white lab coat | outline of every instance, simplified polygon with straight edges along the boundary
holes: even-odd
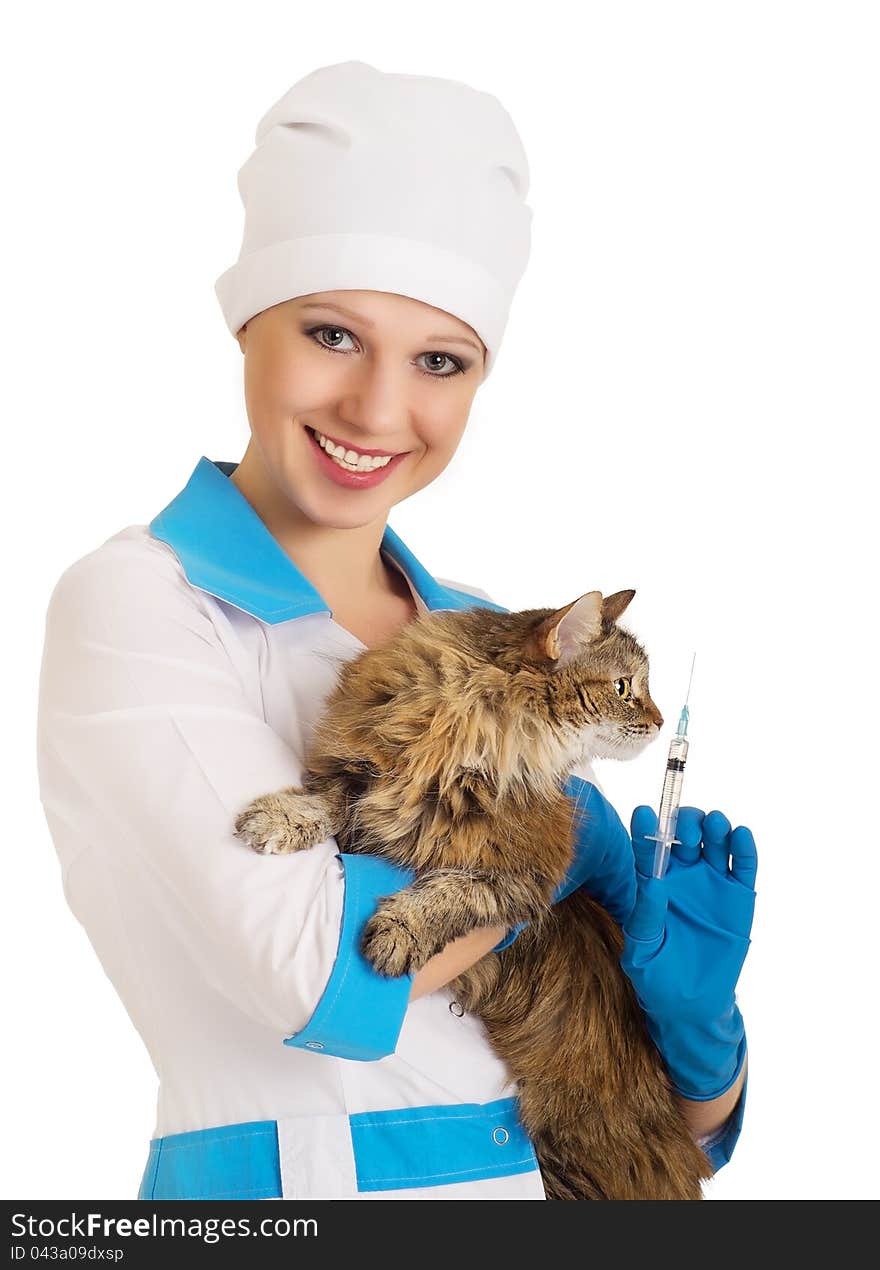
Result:
[[[394,1052],[367,1062],[296,1044],[307,1031],[337,961],[346,885],[334,838],[289,856],[259,856],[239,843],[232,833],[235,815],[257,795],[299,782],[306,743],[342,661],[357,655],[364,646],[340,625],[227,477],[235,467],[201,458],[185,490],[149,525],[131,525],[70,566],[57,582],[48,608],[39,700],[38,761],[42,803],[61,866],[65,894],[149,1052],[160,1080],[154,1138],[259,1121],[277,1121],[284,1198],[545,1198],[536,1161],[515,1163],[519,1171],[475,1178],[466,1171],[431,1184],[359,1190],[348,1117],[366,1112],[484,1103],[516,1095],[516,1085],[492,1050],[478,1017],[453,1013],[447,988],[403,1006]],[[382,549],[408,580],[420,610],[468,605],[486,592],[433,578],[389,529]],[[386,992],[375,975],[377,1000]],[[596,784],[587,766],[579,774]]]

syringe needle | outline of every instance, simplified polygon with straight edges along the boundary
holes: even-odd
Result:
[[[689,700],[689,696],[693,675],[696,652],[695,652],[692,660],[692,664],[686,697],[685,706],[687,706]]]

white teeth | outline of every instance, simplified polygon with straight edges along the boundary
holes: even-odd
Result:
[[[342,446],[338,446],[314,429],[314,434],[320,445],[339,467],[351,471],[371,471],[385,466],[393,456],[374,456],[362,455],[352,449],[347,450]]]

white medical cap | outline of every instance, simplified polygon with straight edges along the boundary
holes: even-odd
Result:
[[[292,86],[261,119],[256,130],[256,148],[238,172],[238,187],[245,209],[244,235],[238,262],[216,279],[215,288],[227,326],[234,336],[254,314],[296,296],[341,289],[363,289],[399,293],[444,310],[471,326],[487,347],[484,380],[495,362],[514,293],[528,261],[532,211],[525,201],[529,186],[528,162],[513,120],[495,96],[454,80],[383,72],[359,60],[318,68]]]

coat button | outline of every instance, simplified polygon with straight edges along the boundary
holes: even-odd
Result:
[[[465,1012],[460,1003],[456,1001],[451,1001],[449,1004],[449,1009],[451,1013],[457,1017],[462,1017]]]
[[[305,1043],[305,1047],[317,1050],[321,1050],[324,1048],[324,1044],[318,1041],[309,1041]]]
[[[507,1130],[502,1127],[496,1127],[493,1132],[493,1139],[496,1144],[503,1145],[507,1143],[509,1139],[509,1134]]]

